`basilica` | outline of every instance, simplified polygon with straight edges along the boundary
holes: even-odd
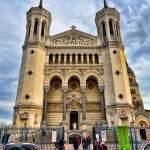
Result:
[[[87,131],[91,131],[96,122],[100,125],[105,127],[126,125],[130,125],[133,121],[136,126],[150,126],[150,111],[144,109],[143,101],[140,95],[139,87],[134,73],[127,62],[124,52],[125,48],[122,41],[120,30],[120,14],[115,7],[108,7],[106,0],[104,0],[104,7],[95,14],[95,30],[97,30],[97,35],[93,35],[81,31],[74,25],[68,28],[68,30],[54,35],[49,35],[49,31],[52,23],[52,17],[50,12],[44,8],[42,0],[40,0],[39,7],[32,7],[27,13],[27,20],[25,40],[22,49],[22,60],[18,85],[16,100],[14,108],[13,121],[14,126],[18,127],[22,126],[26,123],[29,127],[39,127],[42,125],[53,128],[53,127],[64,126],[66,135],[70,135],[74,125],[78,132],[86,135]]]

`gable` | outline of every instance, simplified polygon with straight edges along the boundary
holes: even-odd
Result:
[[[97,41],[98,37],[96,36],[91,35],[80,31],[73,28],[72,29],[65,32],[63,32],[59,34],[54,35],[49,37],[49,45],[52,46],[95,46],[97,45]]]

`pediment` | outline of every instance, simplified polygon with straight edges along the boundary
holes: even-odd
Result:
[[[49,45],[52,46],[96,46],[97,44],[97,36],[92,36],[94,35],[88,34],[86,33],[75,29],[75,27],[73,28],[72,29],[65,32],[60,33],[49,37]]]

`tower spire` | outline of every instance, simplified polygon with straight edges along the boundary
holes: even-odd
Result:
[[[104,0],[104,8],[108,8],[106,0]]]
[[[43,6],[43,0],[40,0],[39,7],[42,8]]]

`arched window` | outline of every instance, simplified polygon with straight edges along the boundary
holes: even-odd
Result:
[[[34,30],[33,34],[36,35],[37,35],[38,27],[38,20],[36,20],[34,26]]]
[[[41,32],[41,36],[43,36],[44,38],[45,32],[45,22],[43,20],[42,25]]]
[[[98,55],[99,54],[95,54],[95,64],[99,64]]]
[[[109,23],[110,35],[114,35],[113,31],[113,27],[112,20],[109,20]]]
[[[72,57],[72,64],[75,64],[76,62],[75,58],[75,54],[73,54]]]
[[[116,29],[117,37],[119,37],[119,25],[117,21],[116,23]]]
[[[89,64],[92,64],[92,54],[89,54]]]
[[[103,35],[103,37],[106,37],[106,32],[105,23],[103,21],[102,25]]]
[[[55,64],[58,64],[58,59],[59,55],[57,53],[55,56]]]
[[[53,55],[51,53],[49,56],[49,64],[52,64],[53,62]]]
[[[29,20],[28,27],[28,38],[30,36],[31,26],[31,22]]]

